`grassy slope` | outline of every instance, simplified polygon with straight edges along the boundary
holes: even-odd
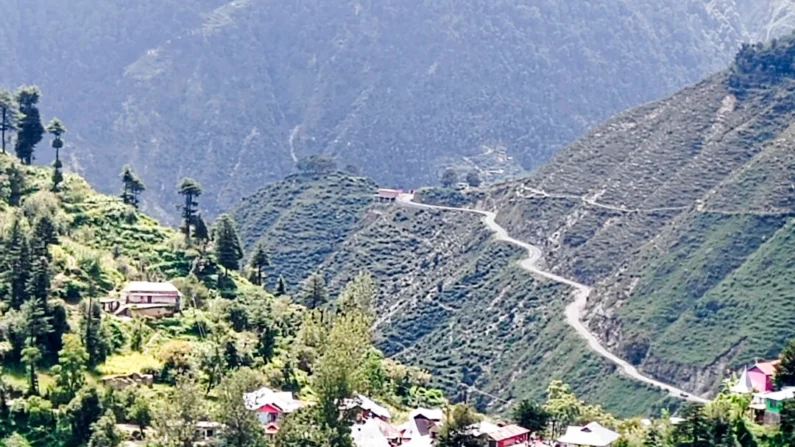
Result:
[[[311,274],[357,226],[363,210],[372,202],[372,197],[377,187],[369,179],[338,173],[321,176],[297,174],[263,188],[253,195],[244,199],[231,211],[239,227],[240,235],[245,248],[249,251],[261,238],[267,248],[273,265],[267,272],[273,284],[280,274],[284,276],[289,286],[293,287]]]
[[[757,357],[775,356],[787,338],[795,337],[795,323],[787,319],[791,293],[785,288],[792,274],[791,245],[795,156],[792,152],[795,84],[790,78],[754,74],[743,80],[742,91],[734,87],[733,73],[727,71],[669,98],[619,115],[567,149],[528,180],[497,185],[491,192],[502,222],[514,233],[543,246],[550,268],[597,286],[590,302],[589,326],[616,352],[641,366],[646,372],[700,392],[714,391],[727,370]],[[627,210],[599,208],[579,197]],[[530,188],[542,189],[552,196],[535,193]]]
[[[169,280],[187,276],[196,253],[185,248],[182,238],[175,230],[161,225],[156,221],[124,204],[117,198],[96,193],[80,176],[68,174],[61,192],[55,194],[49,193],[51,169],[37,166],[24,167],[26,186],[21,208],[13,208],[0,197],[0,229],[5,229],[13,214],[19,211],[32,213],[36,209],[49,206],[60,229],[59,243],[50,247],[54,262],[53,296],[65,299],[71,314],[69,323],[74,331],[77,324],[76,303],[87,297],[92,281],[99,296],[113,295],[129,280]],[[138,372],[147,367],[160,367],[156,357],[162,345],[175,339],[196,343],[200,342],[193,326],[194,319],[204,319],[208,316],[202,311],[190,311],[181,319],[165,319],[151,325],[146,345],[142,353],[130,352],[126,346],[97,368],[100,374],[117,374]],[[241,294],[261,293],[260,289],[234,274],[233,281],[228,284],[227,292]],[[24,376],[13,370],[3,370],[3,377],[22,390],[25,384]],[[4,171],[14,160],[10,155],[0,155],[0,190],[5,185]],[[216,296],[215,274],[204,278],[205,283],[211,287],[210,296]],[[100,275],[91,276],[88,269],[95,263],[100,267]],[[46,371],[41,372],[42,385],[52,382]],[[117,322],[126,333],[130,333],[130,322]]]
[[[122,286],[126,277],[144,276],[145,270],[158,277],[173,277],[187,275],[190,265],[184,250],[175,249],[178,239],[176,232],[123,204],[119,199],[99,194],[92,190],[83,179],[75,175],[67,175],[62,192],[55,194],[49,192],[51,170],[39,167],[23,167],[26,179],[26,190],[21,209],[32,213],[35,208],[51,208],[61,232],[58,245],[53,247],[56,273],[55,293],[66,299],[69,288],[81,293],[87,289],[88,274],[82,269],[94,260],[100,265],[102,273],[97,285],[101,291],[109,292]],[[0,222],[9,222],[15,210],[4,201],[0,201]],[[0,171],[4,171],[13,159],[9,156],[0,156]]]

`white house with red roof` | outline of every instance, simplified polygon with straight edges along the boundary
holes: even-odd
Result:
[[[287,392],[275,391],[266,387],[264,387],[256,391],[244,394],[243,396],[245,408],[251,411],[255,411],[260,422],[266,426],[266,433],[273,434],[278,431],[278,422],[281,416],[291,413],[307,405],[305,402],[295,399],[292,392]]]

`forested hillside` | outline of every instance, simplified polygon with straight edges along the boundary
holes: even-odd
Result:
[[[309,431],[325,439],[337,435],[340,445],[350,445],[351,414],[340,415],[336,405],[357,393],[365,393],[399,412],[410,406],[436,407],[446,402],[440,390],[428,388],[429,373],[385,358],[370,342],[374,288],[369,274],[362,272],[347,282],[335,304],[311,310],[295,304],[277,288],[272,294],[242,276],[255,277],[256,261],[243,267],[234,222],[222,215],[209,232],[194,218],[190,238],[147,217],[122,199],[98,194],[79,176],[70,174],[58,184],[52,181],[54,169],[22,165],[8,154],[0,154],[0,373],[0,445],[44,447],[118,446],[136,439],[140,445],[190,445],[204,441],[197,424],[225,427],[211,439],[226,444],[265,445],[265,430],[254,412],[247,408],[242,395],[265,386],[294,393],[304,401],[317,402],[286,421],[277,438],[280,445],[296,445],[291,436],[303,437]],[[113,313],[106,307],[130,281],[162,282],[168,280],[183,293],[175,313],[163,316]],[[325,417],[318,409],[331,405],[335,410]]]
[[[176,221],[171,188],[183,176],[195,177],[208,189],[201,206],[210,217],[267,182],[292,173],[296,160],[321,151],[358,166],[380,183],[407,186],[435,182],[442,167],[479,168],[492,179],[534,168],[595,123],[624,108],[662,96],[724,66],[741,41],[778,32],[790,26],[789,5],[777,0],[692,0],[672,2],[613,0],[566,2],[546,0],[528,5],[524,2],[393,0],[387,2],[294,0],[286,3],[266,0],[108,1],[13,0],[5,4],[0,36],[5,49],[0,62],[1,83],[10,88],[36,82],[46,93],[42,104],[75,126],[67,166],[83,174],[104,192],[116,187],[106,174],[107,166],[135,165],[151,191],[144,199],[144,208],[169,221]]]

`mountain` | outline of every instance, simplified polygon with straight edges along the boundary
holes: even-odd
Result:
[[[542,248],[544,269],[595,287],[588,301],[586,323],[610,350],[639,367],[644,374],[706,396],[715,392],[725,373],[757,358],[776,357],[788,339],[795,338],[792,289],[795,210],[795,156],[791,150],[795,116],[794,37],[741,48],[732,67],[670,97],[618,114],[574,143],[529,177],[465,193],[435,190],[421,190],[419,200],[497,210],[497,220],[517,238]],[[377,340],[384,353],[431,370],[436,384],[453,396],[469,389],[469,400],[495,412],[505,411],[520,397],[539,398],[551,379],[563,379],[588,401],[599,402],[618,414],[629,415],[676,404],[658,392],[618,375],[614,365],[593,354],[565,322],[564,308],[571,299],[569,287],[532,277],[514,264],[523,255],[514,247],[496,241],[474,215],[460,212],[410,209],[388,204],[364,205],[364,200],[351,210],[358,216],[357,224],[345,224],[346,233],[308,272],[319,270],[333,288],[365,269],[373,273],[379,286]],[[246,222],[245,214],[302,191],[289,180],[266,190],[279,193],[246,200],[236,210],[245,240],[276,239]],[[328,202],[334,205],[349,194],[331,185],[340,184],[337,174],[324,181],[340,196]],[[315,214],[332,226],[329,210]]]
[[[686,0],[663,5],[651,0],[543,1],[534,2],[470,0],[462,1],[392,0],[386,2],[294,0],[286,3],[263,0],[211,0],[163,1],[79,0],[67,3],[53,0],[13,0],[5,3],[0,38],[7,45],[0,63],[3,85],[38,84],[44,92],[43,108],[64,119],[70,129],[67,164],[107,193],[118,188],[107,171],[131,162],[150,189],[144,208],[164,220],[175,221],[173,189],[180,176],[195,176],[205,187],[201,208],[212,216],[263,185],[293,172],[297,160],[320,151],[337,157],[342,164],[356,164],[381,184],[408,186],[435,182],[442,167],[479,168],[492,180],[537,168],[556,151],[611,114],[671,92],[725,66],[741,41],[779,33],[791,26],[790,6],[779,0]],[[38,157],[45,162],[51,157],[42,150]]]
[[[669,98],[618,115],[565,150],[527,180],[501,185],[493,197],[503,222],[515,234],[544,247],[547,262],[556,272],[596,285],[589,307],[589,325],[614,351],[652,375],[700,393],[714,392],[728,368],[734,369],[757,358],[774,358],[795,334],[792,320],[793,234],[795,211],[795,156],[791,149],[795,119],[795,73],[792,69],[795,40],[791,37],[741,49],[732,68]]]

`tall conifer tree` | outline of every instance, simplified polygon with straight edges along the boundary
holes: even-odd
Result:
[[[218,219],[215,224],[213,232],[213,251],[219,264],[225,268],[225,275],[228,275],[228,270],[235,270],[239,269],[239,260],[243,257],[243,253],[238,235],[236,231],[234,220],[227,214],[223,214]]]
[[[14,100],[12,96],[8,91],[0,89],[0,143],[3,155],[6,153],[6,143],[7,139],[6,136],[15,129],[14,122]]]
[[[39,111],[37,105],[41,94],[38,88],[34,86],[24,86],[19,89],[16,94],[16,99],[19,109],[19,113],[17,121],[17,139],[15,147],[16,155],[24,164],[29,165],[32,163],[34,150],[35,146],[42,140],[45,128],[42,125]]]
[[[261,286],[264,284],[263,277],[264,273],[264,269],[270,265],[270,261],[266,251],[264,243],[260,241],[256,245],[250,260],[249,265],[254,271],[254,283]]]
[[[184,199],[184,203],[181,208],[181,215],[183,219],[183,232],[189,241],[191,237],[191,227],[194,223],[198,205],[197,199],[202,193],[201,185],[195,180],[191,178],[183,178],[177,186],[178,192]]]
[[[10,303],[12,308],[18,309],[29,299],[28,284],[30,279],[31,265],[29,243],[21,222],[22,217],[16,216],[12,221],[8,237],[5,244],[6,262],[8,269],[7,273],[10,277],[10,286],[11,292]]]
[[[55,150],[55,159],[53,163],[52,186],[52,191],[58,191],[63,180],[62,163],[60,160],[60,150],[63,146],[62,135],[66,132],[66,128],[61,120],[54,118],[46,125],[46,131],[53,136],[52,146]]]

